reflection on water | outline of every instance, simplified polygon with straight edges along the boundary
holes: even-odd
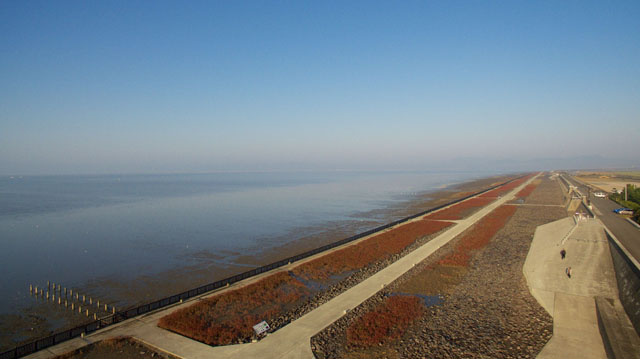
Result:
[[[427,307],[441,304],[444,300],[443,296],[437,295],[431,295],[433,296],[417,294],[415,295],[419,297],[424,301],[425,306],[427,306]]]
[[[391,296],[399,295],[402,296],[414,296],[419,298],[422,299],[425,306],[428,307],[441,304],[444,302],[444,298],[440,295],[429,295],[410,293],[402,293],[398,292],[396,293],[392,293]]]
[[[354,172],[300,173],[226,173],[199,175],[73,176],[0,178],[0,285],[6,293],[0,297],[0,314],[4,316],[36,311],[38,302],[29,297],[29,284],[44,286],[47,281],[53,281],[122,307],[170,294],[183,287],[199,285],[276,260],[277,253],[284,246],[314,248],[342,234],[349,235],[373,227],[401,214],[398,210],[411,198],[449,184],[488,175],[484,173],[391,172],[387,173]]]

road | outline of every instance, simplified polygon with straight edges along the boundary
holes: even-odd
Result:
[[[591,194],[591,202],[594,208],[595,214],[626,248],[636,260],[640,262],[640,230],[632,224],[628,222],[625,218],[612,212],[615,209],[622,206],[606,198],[597,198]],[[576,180],[572,176],[565,175],[566,178],[573,184],[578,186],[579,191],[585,196],[589,193],[585,184]]]

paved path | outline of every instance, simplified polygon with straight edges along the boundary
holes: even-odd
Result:
[[[607,358],[598,326],[594,296],[600,296],[610,298],[617,298],[617,286],[608,244],[600,221],[595,218],[576,222],[571,217],[537,227],[523,270],[532,294],[554,319],[553,336],[540,353],[537,358]],[[569,265],[572,269],[572,276],[568,279],[565,270]],[[566,249],[566,258],[561,260],[560,249]]]
[[[346,310],[354,308],[376,293],[384,286],[392,282],[410,269],[417,263],[423,260],[496,208],[513,198],[516,193],[534,179],[530,180],[480,210],[468,218],[457,222],[454,226],[407,255],[350,289],[256,343],[212,347],[156,327],[158,319],[179,307],[161,311],[130,320],[121,325],[61,344],[32,355],[31,358],[43,358],[50,357],[52,353],[60,354],[86,344],[119,335],[129,335],[161,350],[183,358],[195,359],[206,358],[314,358],[310,345],[310,338],[317,333],[344,315]]]

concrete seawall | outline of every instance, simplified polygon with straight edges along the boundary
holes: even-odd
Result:
[[[619,293],[620,300],[627,314],[634,327],[636,332],[640,335],[640,269],[639,265],[622,247],[613,234],[606,230],[606,236],[609,242],[610,250],[614,266]]]
[[[637,333],[640,316],[640,267],[598,219],[583,219],[576,222],[569,217],[537,228],[523,270],[531,293],[554,319],[553,337],[539,354],[538,358],[576,357],[587,358],[637,358],[640,351],[640,340]],[[560,255],[560,250],[566,250],[566,259]],[[573,273],[568,277],[566,269],[571,267]]]
[[[538,358],[578,357],[583,358],[607,358],[606,349],[600,334],[596,309],[595,296],[603,296],[610,299],[618,296],[612,262],[609,253],[609,248],[599,221],[593,219],[583,220],[576,223],[573,218],[570,217],[538,227],[535,233],[523,270],[526,279],[532,294],[554,319],[553,337],[539,354]],[[573,275],[569,278],[565,272],[568,267],[572,267]],[[562,258],[560,254],[561,249],[566,249],[566,258]]]

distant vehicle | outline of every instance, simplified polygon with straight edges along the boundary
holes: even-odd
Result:
[[[602,192],[597,192],[593,195],[596,197],[601,198],[605,198],[606,196],[606,194]]]
[[[618,214],[625,215],[632,215],[634,211],[629,208],[621,207],[623,208],[618,208],[613,210],[613,212]]]

